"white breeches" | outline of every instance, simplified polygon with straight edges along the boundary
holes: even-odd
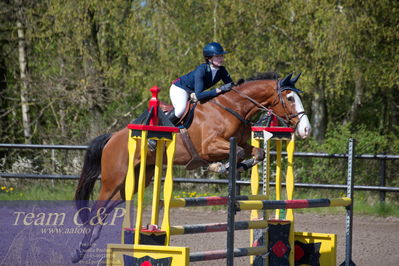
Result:
[[[174,112],[176,117],[180,118],[183,114],[186,108],[186,105],[189,98],[189,94],[183,89],[173,84],[172,84],[170,88],[170,97],[172,104],[175,108]]]

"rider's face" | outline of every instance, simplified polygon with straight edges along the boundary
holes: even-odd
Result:
[[[224,61],[224,56],[222,55],[217,55],[213,56],[210,60],[210,61],[215,67],[219,67],[223,65]]]

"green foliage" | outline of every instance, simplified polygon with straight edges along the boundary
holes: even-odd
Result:
[[[317,140],[323,140],[328,123],[351,122],[354,128],[362,125],[371,130],[376,127],[383,134],[397,133],[398,112],[396,103],[399,98],[397,75],[398,71],[399,40],[398,29],[399,7],[397,1],[346,1],[342,3],[327,0],[319,1],[265,1],[255,0],[213,1],[209,0],[133,1],[116,0],[54,1],[26,1],[22,7],[13,2],[2,3],[1,7],[5,14],[1,21],[0,44],[0,68],[7,76],[0,79],[7,82],[1,88],[1,114],[4,125],[0,136],[3,142],[23,142],[19,93],[20,83],[16,31],[16,10],[23,15],[18,17],[24,25],[27,50],[31,125],[33,129],[33,142],[70,142],[81,143],[101,133],[123,127],[125,123],[140,114],[145,106],[141,104],[149,98],[149,88],[156,84],[162,88],[160,99],[168,102],[168,88],[172,80],[191,70],[202,61],[201,48],[209,41],[219,41],[231,52],[226,58],[226,66],[235,80],[263,71],[277,71],[282,75],[295,71],[304,72],[298,86],[306,91],[303,101],[314,124]]]
[[[350,137],[356,140],[356,153],[362,154],[395,153],[391,148],[392,141],[396,141],[394,136],[387,136],[381,135],[377,129],[371,130],[367,129],[364,125],[360,125],[354,128],[353,128],[351,124],[340,125],[334,124],[330,124],[327,132],[325,141],[321,144],[315,142],[311,139],[303,144],[305,149],[319,152],[336,153],[347,153],[347,142]]]
[[[346,154],[348,147],[348,139],[351,138],[355,139],[355,154],[396,154],[399,142],[399,138],[393,134],[387,135],[381,135],[377,129],[370,130],[363,126],[359,126],[354,129],[350,124],[345,125],[330,125],[325,141],[321,144],[311,139],[304,141],[297,141],[298,146],[297,150],[305,152],[318,152],[330,154]],[[345,184],[347,175],[347,159],[330,159],[320,158],[318,159],[296,158],[295,163],[295,167],[297,182],[325,184]],[[355,159],[354,164],[354,170],[355,184],[358,185],[378,186],[380,181],[381,160],[362,159]],[[396,160],[390,161],[386,162],[386,186],[398,186],[398,165]],[[389,199],[397,199],[396,193],[387,193]]]

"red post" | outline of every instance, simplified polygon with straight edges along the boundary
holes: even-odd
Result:
[[[270,127],[278,127],[279,125],[279,123],[277,118],[274,114],[272,117],[272,119],[270,125]]]
[[[150,110],[153,106],[153,112],[150,121],[149,125],[151,126],[155,126],[158,125],[158,112],[159,102],[157,97],[159,92],[160,92],[160,88],[156,86],[153,86],[150,90],[152,94],[152,96],[149,102],[149,105],[148,110]]]

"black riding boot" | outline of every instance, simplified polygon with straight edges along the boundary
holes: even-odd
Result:
[[[174,111],[174,109],[172,110],[166,114],[166,115],[171,122],[175,125],[177,125],[178,121],[179,123],[180,118],[176,117]]]
[[[179,122],[180,118],[176,117],[174,111],[175,110],[172,110],[166,114],[167,118],[175,125]],[[149,139],[148,142],[148,146],[151,151],[155,151],[157,142],[155,140],[151,139]]]

